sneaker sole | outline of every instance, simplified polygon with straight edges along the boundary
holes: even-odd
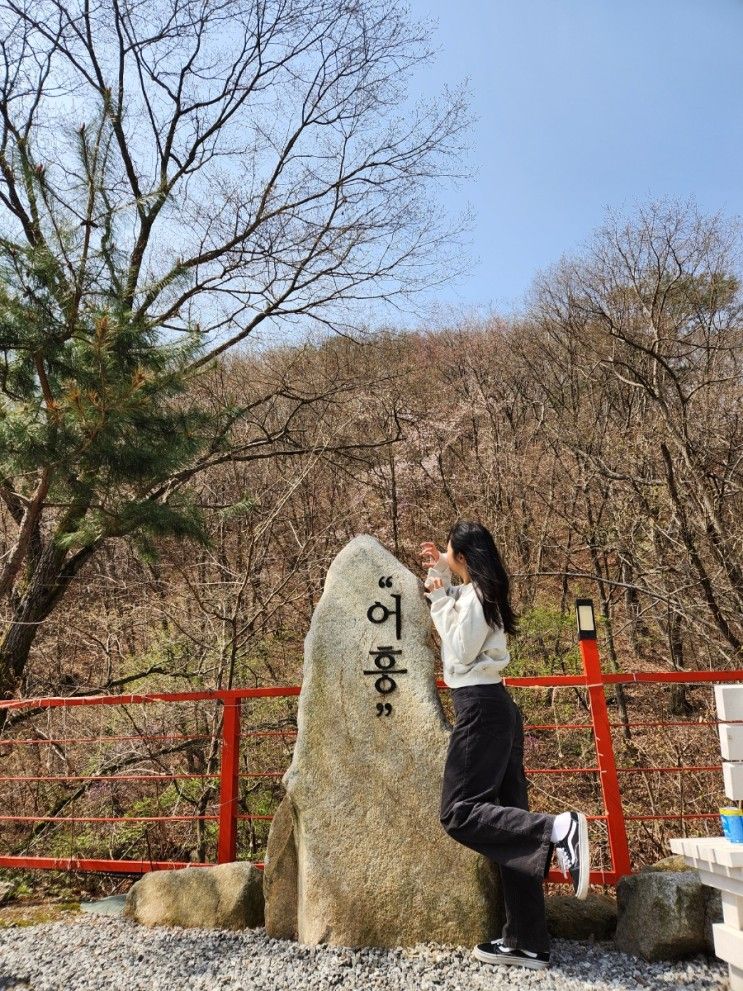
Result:
[[[549,966],[548,962],[536,959],[524,957],[512,957],[501,955],[492,955],[480,950],[476,946],[472,952],[477,959],[483,962],[494,964],[503,964],[507,966],[517,966],[526,967],[532,969],[544,969]]]
[[[580,900],[584,900],[588,894],[590,870],[589,851],[587,820],[585,814],[578,812],[579,840],[579,853],[580,861],[579,880],[578,887],[575,893],[575,897]]]

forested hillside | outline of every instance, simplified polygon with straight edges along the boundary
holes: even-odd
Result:
[[[153,517],[146,541],[110,534],[80,568],[34,637],[15,696],[80,695],[300,684],[304,636],[331,559],[357,533],[372,533],[421,577],[419,543],[431,538],[443,551],[448,527],[458,518],[481,520],[492,530],[509,573],[521,632],[510,640],[512,676],[578,671],[573,599],[586,595],[594,599],[605,670],[740,669],[743,631],[743,407],[740,230],[731,222],[676,205],[651,204],[629,221],[609,221],[585,250],[539,275],[521,313],[442,327],[309,338],[305,343],[230,353],[195,384],[200,407],[220,412],[239,410],[227,456],[216,443],[198,453],[199,472],[183,469],[174,487],[201,516],[208,541],[159,532]],[[132,767],[217,772],[219,707],[194,706],[87,710],[10,714],[3,738],[187,732],[195,726],[205,738],[185,748],[138,749],[134,743],[111,748],[2,747],[7,774],[92,774]],[[59,782],[3,784],[3,805],[25,814],[129,815],[205,813],[217,798],[212,782],[190,780],[154,790],[142,781],[80,788]],[[179,824],[58,828],[17,823],[2,834],[6,852],[212,858],[214,823],[196,830]],[[723,800],[721,771],[686,774],[630,773],[621,778],[627,812],[712,812]],[[719,764],[716,729],[695,727],[616,729],[619,766]],[[610,698],[616,723],[657,720],[713,720],[712,688],[650,688],[637,685]],[[531,768],[595,765],[591,732],[527,732],[526,764]],[[603,812],[597,785],[589,775],[533,775],[532,808],[561,810],[569,793],[588,813]],[[587,722],[587,701],[582,691],[518,689],[516,696],[530,722]],[[12,560],[35,480],[6,478],[1,486],[0,563]],[[678,821],[631,824],[632,853],[637,863],[669,854],[664,838],[682,832]],[[246,705],[244,727],[293,729],[296,698]],[[291,734],[262,740],[246,759],[246,769],[283,770],[290,760]],[[277,777],[245,782],[242,811],[270,814],[282,792]],[[241,855],[260,857],[269,822],[241,823]],[[67,507],[46,505],[43,525],[50,528]],[[6,636],[13,627],[14,604],[6,598]],[[194,398],[187,393],[166,401],[186,405]],[[702,819],[686,832],[708,829]],[[23,593],[22,570],[13,595]]]

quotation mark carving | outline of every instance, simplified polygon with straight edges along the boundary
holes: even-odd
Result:
[[[377,709],[377,715],[380,716],[383,714],[390,715],[392,710],[392,705],[388,702],[386,703],[378,702],[376,707]]]
[[[386,579],[383,575],[379,580],[378,584],[380,588],[390,588],[392,584],[392,576],[387,576]]]

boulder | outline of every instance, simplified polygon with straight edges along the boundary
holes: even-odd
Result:
[[[547,895],[545,900],[548,930],[552,937],[576,940],[586,940],[590,939],[607,940],[613,937],[617,922],[617,906],[615,898],[599,893],[589,893],[585,900],[578,900],[572,895]]]
[[[504,919],[497,870],[488,859],[448,837],[439,820],[440,796],[450,729],[437,692],[430,615],[421,580],[403,565],[372,535],[360,535],[351,540],[332,561],[306,637],[302,687],[298,705],[298,733],[291,764],[282,779],[294,823],[297,939],[302,943],[384,947],[407,946],[429,941],[465,946],[500,933]],[[286,813],[273,820],[268,839],[267,932],[271,935],[288,932],[293,922],[293,864]]]
[[[180,869],[150,871],[132,885],[127,894],[123,915],[147,926],[174,926],[232,930],[262,926],[264,921],[263,880],[261,870],[246,860],[207,867],[188,867]]]

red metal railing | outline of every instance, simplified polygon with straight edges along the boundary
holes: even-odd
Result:
[[[721,770],[721,764],[687,767],[617,767],[611,730],[625,725],[609,721],[605,690],[606,686],[623,684],[716,683],[743,681],[743,671],[703,672],[602,673],[596,637],[579,629],[579,646],[583,668],[582,674],[572,675],[504,678],[508,687],[576,687],[586,690],[590,704],[591,722],[567,724],[526,724],[524,730],[593,730],[597,765],[589,767],[529,768],[527,774],[598,774],[605,813],[587,816],[588,820],[605,821],[611,858],[611,869],[591,871],[592,884],[615,884],[621,876],[632,873],[627,821],[652,820],[720,819],[717,812],[625,815],[619,779],[620,773],[646,772],[671,773]],[[241,733],[241,707],[244,700],[300,695],[301,685],[266,688],[176,693],[161,693],[15,700],[0,702],[0,707],[13,710],[92,706],[211,701],[223,705],[219,774],[163,774],[169,780],[219,778],[219,802],[217,815],[104,817],[38,816],[0,815],[0,822],[110,822],[209,821],[218,823],[217,864],[237,860],[238,823],[242,820],[272,820],[272,815],[242,814],[238,811],[240,778],[281,777],[284,771],[239,772],[240,741],[247,736],[296,736],[279,730],[254,730]],[[131,860],[3,855],[0,849],[0,867],[67,869],[140,874],[149,870],[212,865],[187,861]],[[130,736],[35,738],[0,738],[0,755],[6,747],[123,741],[143,742],[143,737],[138,734]],[[0,776],[0,781],[154,780],[158,775],[16,775]],[[717,719],[704,722],[693,721],[629,723],[629,726],[715,726]],[[148,734],[146,740],[173,740],[206,739],[190,734]],[[554,868],[546,875],[549,882],[566,883],[563,874]],[[443,681],[436,681],[439,690],[447,687]]]

